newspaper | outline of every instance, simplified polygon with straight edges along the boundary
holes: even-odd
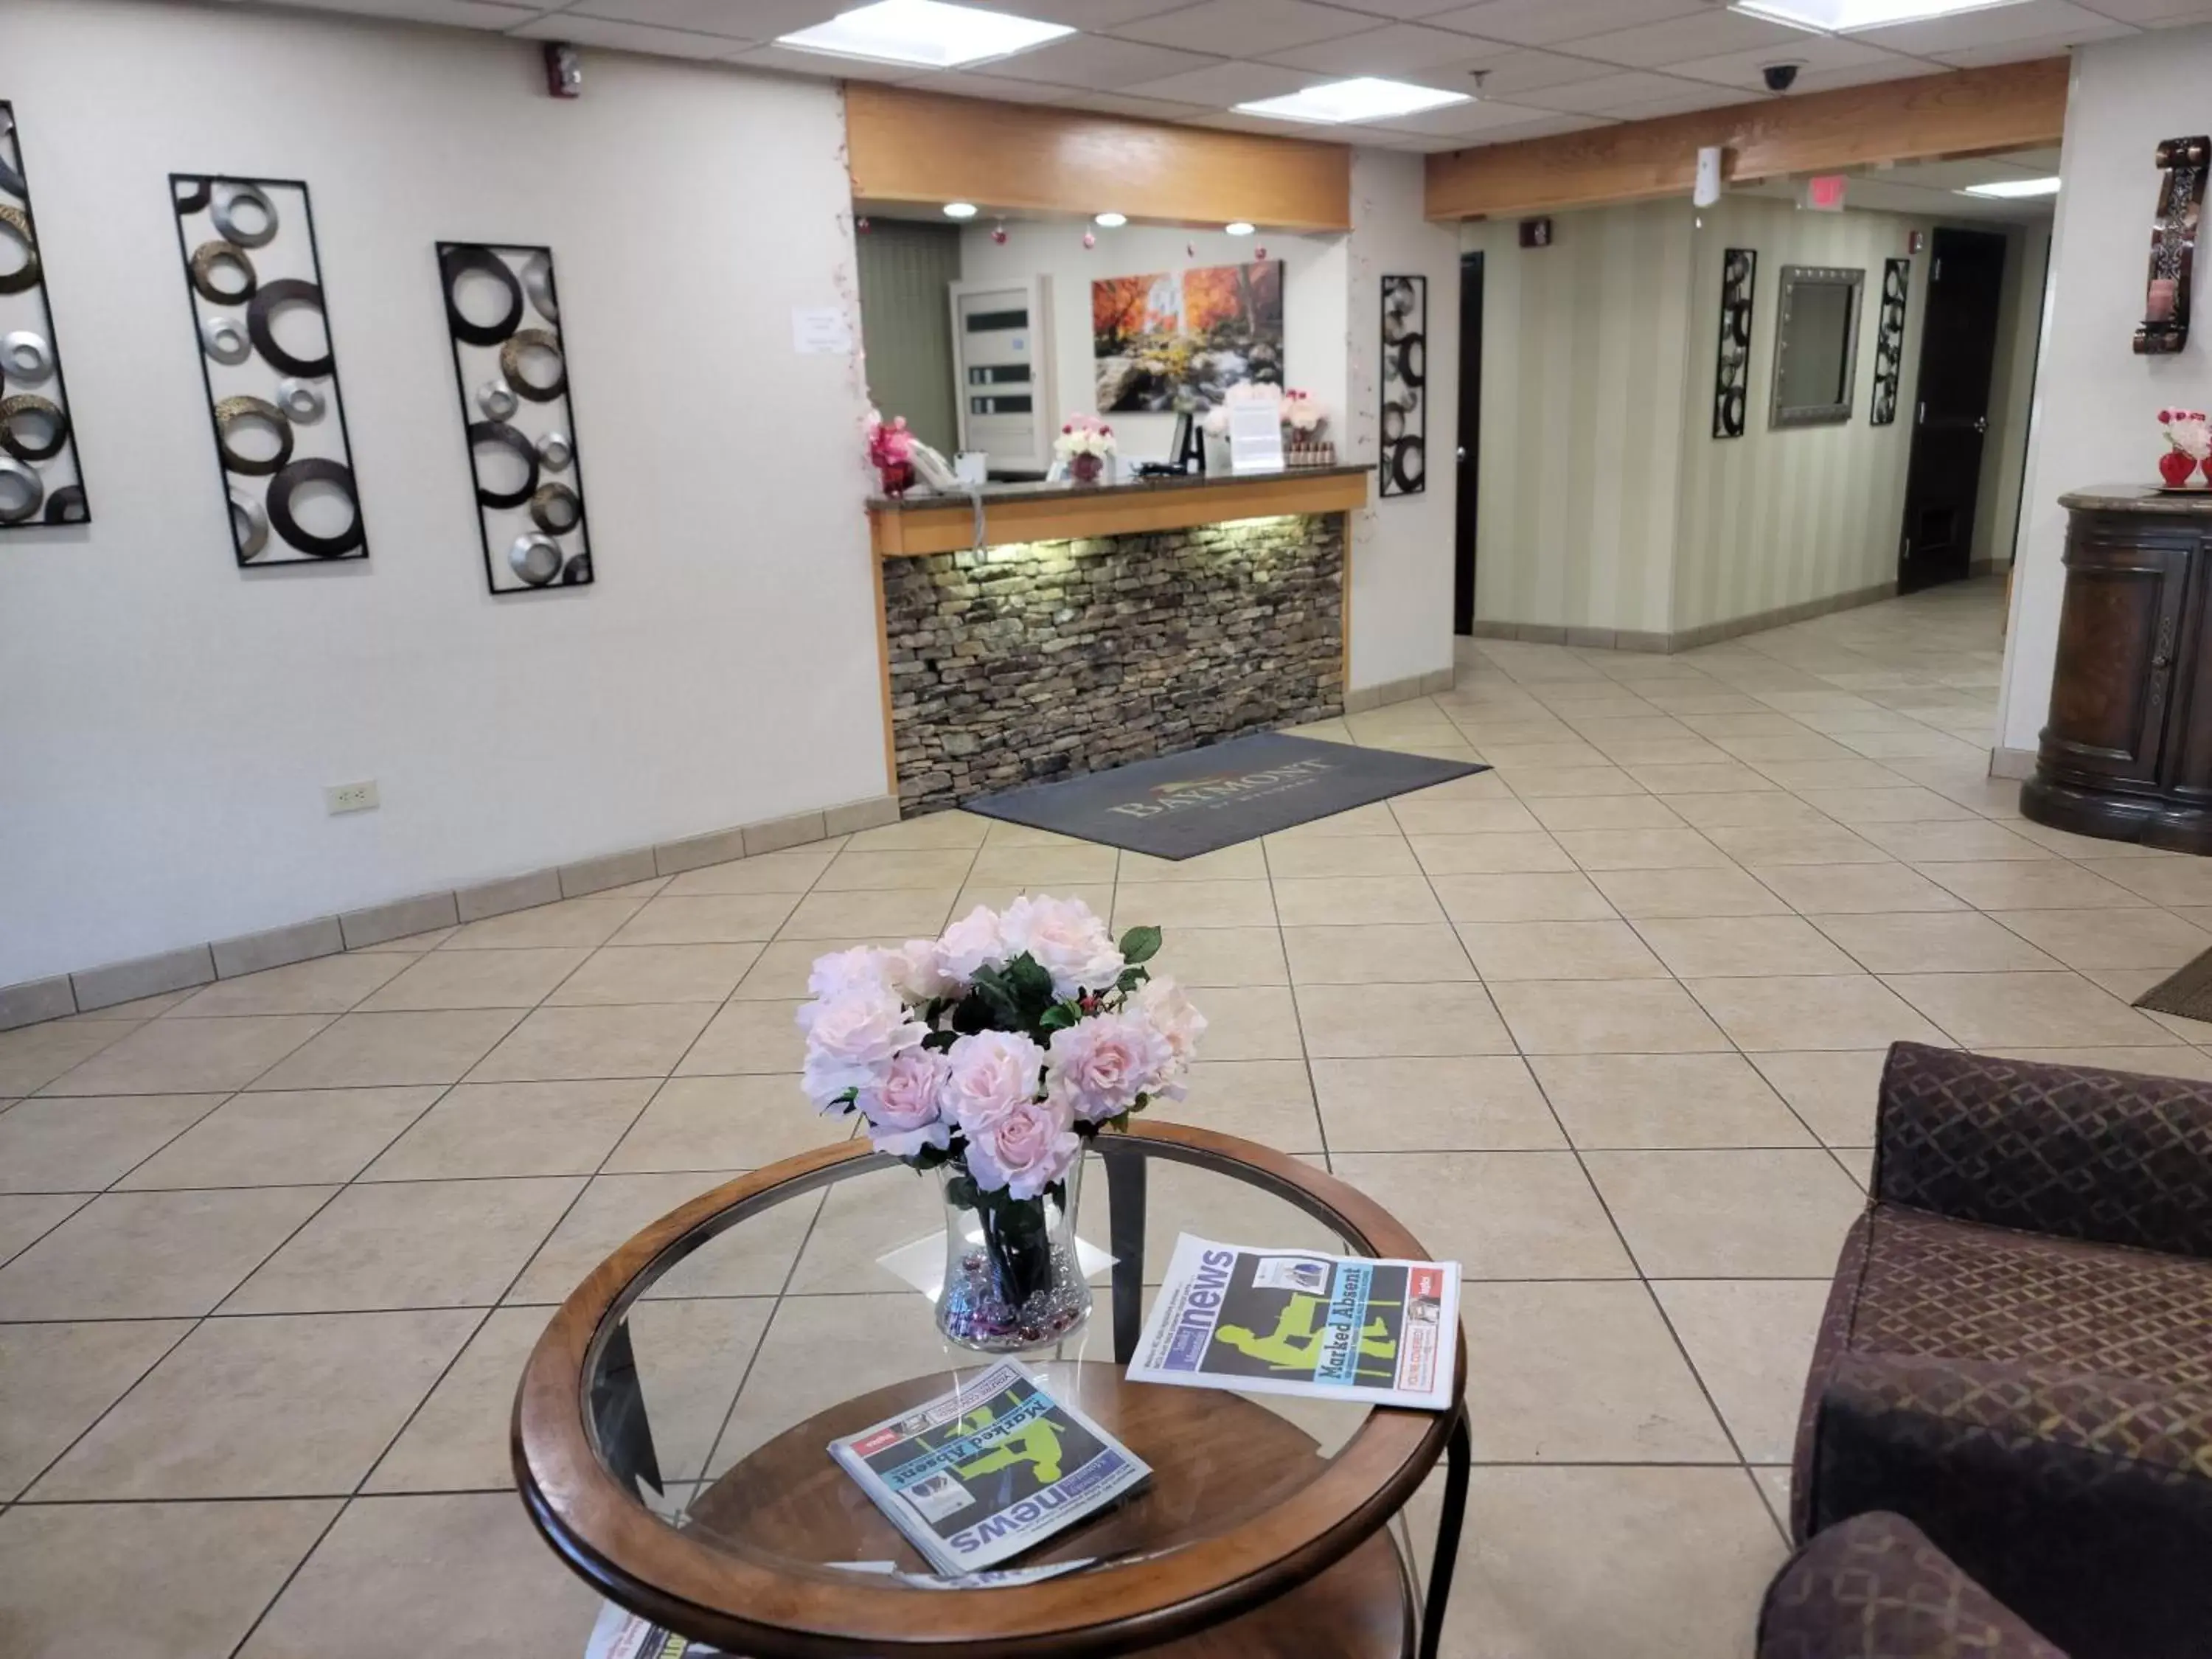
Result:
[[[1018,1554],[1079,1519],[1118,1500],[1148,1478],[1151,1469],[1083,1413],[1053,1398],[1038,1378],[1017,1361],[1003,1359],[908,1413],[830,1443],[829,1451],[940,1574],[962,1578]]]
[[[609,1601],[603,1605],[586,1649],[586,1659],[726,1659],[720,1650],[680,1636]]]
[[[1252,1249],[1220,1243],[1182,1234],[1126,1374],[1135,1381],[1346,1400],[1438,1410],[1452,1406],[1461,1271],[1457,1263],[1327,1256],[1301,1250]]]

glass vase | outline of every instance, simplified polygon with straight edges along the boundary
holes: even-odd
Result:
[[[939,1166],[945,1213],[945,1271],[935,1314],[939,1330],[952,1343],[985,1352],[1012,1352],[1051,1344],[1079,1330],[1091,1312],[1091,1294],[1078,1260],[1074,1222],[1084,1160],[1079,1157],[1064,1180],[1034,1199],[1020,1200],[979,1189],[962,1162]]]

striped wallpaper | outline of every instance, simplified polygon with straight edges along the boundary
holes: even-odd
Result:
[[[1700,214],[1685,202],[1634,204],[1558,216],[1551,247],[1520,250],[1513,223],[1468,224],[1462,245],[1486,255],[1477,617],[1485,622],[1675,634],[1880,585],[1895,576],[1929,255],[1914,257],[1898,421],[1886,428],[1868,424],[1882,261],[1907,254],[1907,232],[1935,222],[1875,212],[1809,213],[1782,200],[1737,195]],[[1865,270],[1853,414],[1849,424],[1775,430],[1767,424],[1780,271],[1785,264],[1829,264]],[[1729,246],[1759,251],[1747,427],[1737,440],[1710,436],[1722,258]],[[2024,435],[2032,343],[2004,341],[1987,478],[1999,495]],[[2008,261],[2007,325],[2033,330],[2035,309],[2015,296],[2028,238],[2015,233]],[[2001,557],[2010,504],[1984,501],[1984,538]]]

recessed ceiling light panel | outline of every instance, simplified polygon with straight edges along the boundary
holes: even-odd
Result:
[[[1815,32],[1843,33],[1927,20],[2018,3],[2022,0],[1731,0],[1730,10]]]
[[[1238,112],[1317,124],[1375,121],[1406,116],[1473,100],[1469,94],[1382,78],[1360,77],[1308,87],[1295,94],[1236,105]]]
[[[2042,178],[1996,180],[1966,187],[1955,193],[1976,197],[2004,199],[2045,198],[2056,195],[2060,191],[2061,180],[2057,176]]]
[[[934,68],[951,68],[1016,53],[1075,33],[1073,27],[938,0],[878,0],[842,13],[823,23],[778,38],[775,44],[806,52]]]

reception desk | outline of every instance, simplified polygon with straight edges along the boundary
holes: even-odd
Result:
[[[1349,633],[1349,514],[1366,503],[1370,468],[1344,466],[1216,478],[1183,477],[1096,486],[984,485],[979,503],[963,494],[871,501],[889,768],[906,814],[940,809],[999,789],[1123,763],[1260,729],[1341,714]]]

